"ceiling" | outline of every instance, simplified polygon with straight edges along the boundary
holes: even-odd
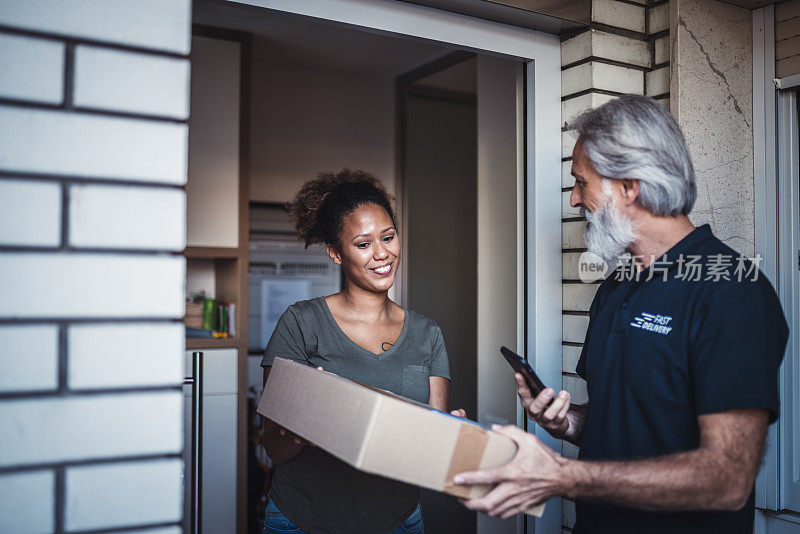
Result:
[[[366,72],[378,76],[397,76],[453,52],[453,48],[427,41],[415,40],[370,32],[320,20],[274,12],[250,6],[216,0],[197,0],[193,7],[193,22],[197,24],[247,32],[255,35],[259,52],[258,57],[264,59],[324,66],[328,68],[356,72]]]

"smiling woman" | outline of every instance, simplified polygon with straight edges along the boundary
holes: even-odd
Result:
[[[336,294],[293,304],[281,317],[267,346],[262,363],[266,377],[275,357],[287,358],[334,373],[355,381],[402,395],[446,411],[449,398],[449,364],[441,330],[434,322],[393,302],[388,297],[400,264],[401,246],[390,198],[377,178],[367,172],[344,170],[337,173],[322,173],[302,187],[289,207],[291,217],[301,239],[308,245],[325,243],[330,260],[340,265],[345,276],[344,290]],[[268,454],[277,464],[263,533],[289,532],[368,532],[423,533],[418,488],[358,471],[267,419],[262,440]],[[464,417],[463,409],[451,413]]]

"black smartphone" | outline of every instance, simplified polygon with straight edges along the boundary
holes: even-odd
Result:
[[[516,353],[503,346],[500,351],[515,372],[519,372],[524,378],[529,388],[534,396],[538,395],[546,387],[526,360]]]

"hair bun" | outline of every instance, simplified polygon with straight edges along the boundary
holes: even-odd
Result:
[[[322,172],[302,186],[288,207],[290,219],[302,241],[308,246],[315,243],[338,244],[343,218],[363,203],[374,203],[387,209],[393,223],[395,219],[388,194],[383,185],[373,174],[359,170],[353,171],[346,168],[337,173],[329,172]]]

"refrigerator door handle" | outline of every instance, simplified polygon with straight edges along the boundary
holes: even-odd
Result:
[[[192,391],[191,458],[191,479],[190,528],[191,534],[202,534],[201,504],[202,500],[202,440],[203,418],[203,352],[192,352],[192,377],[184,379],[184,384],[192,383]]]

